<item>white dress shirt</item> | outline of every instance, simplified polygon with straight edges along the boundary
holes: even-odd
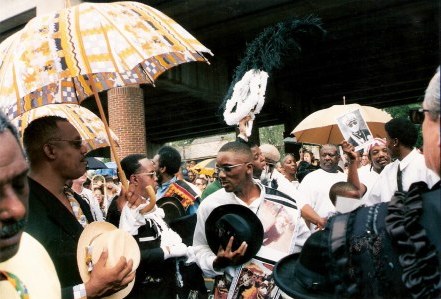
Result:
[[[440,179],[438,175],[427,167],[425,163],[424,156],[415,149],[413,149],[405,158],[400,161],[398,159],[387,165],[382,171],[376,182],[373,186],[366,200],[366,205],[370,206],[382,202],[389,202],[394,194],[398,189],[397,184],[397,178],[398,164],[402,172],[402,181],[403,191],[407,191],[412,183],[422,181],[427,183],[430,189]]]
[[[258,182],[256,182],[260,189],[260,197],[252,202],[250,206],[237,197],[231,192],[226,192],[224,188],[221,189],[210,195],[202,201],[197,212],[197,222],[194,235],[193,244],[191,248],[190,261],[193,257],[196,262],[206,276],[213,277],[217,275],[221,275],[225,272],[229,277],[234,277],[239,267],[226,267],[223,272],[214,271],[213,262],[216,258],[216,254],[212,252],[208,245],[205,233],[205,222],[212,211],[219,206],[229,204],[238,204],[246,206],[251,209],[254,213],[257,213],[262,202],[267,196],[273,199],[278,196],[272,195],[267,195],[263,186]],[[292,215],[293,219],[297,219],[297,223],[296,228],[297,232],[294,247],[292,252],[300,252],[301,249],[304,243],[309,236],[310,232],[305,223],[300,217],[300,213],[296,209],[296,215]]]

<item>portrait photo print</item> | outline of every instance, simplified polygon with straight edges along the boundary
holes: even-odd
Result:
[[[355,147],[355,150],[358,151],[364,148],[373,140],[373,136],[360,110],[356,108],[356,110],[348,112],[338,117],[337,118],[337,123],[342,134],[345,140],[346,140]]]

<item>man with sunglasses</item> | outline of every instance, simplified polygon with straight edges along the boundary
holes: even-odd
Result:
[[[268,246],[268,252],[277,252],[277,254],[265,257],[275,261],[279,258],[292,252],[299,252],[310,232],[301,218],[295,200],[276,190],[264,186],[257,180],[253,179],[253,154],[249,146],[243,142],[237,141],[226,143],[219,151],[216,159],[218,176],[223,187],[203,200],[197,212],[197,222],[192,246],[195,260],[206,276],[213,277],[219,275],[226,275],[225,281],[229,281],[238,275],[240,266],[236,264],[240,257],[244,255],[247,249],[247,244],[243,243],[235,250],[231,249],[233,240],[231,239],[226,248],[219,248],[219,252],[213,253],[208,245],[205,233],[205,223],[212,210],[222,205],[234,204],[246,206],[255,213],[261,219],[274,222],[275,219],[267,219],[275,216],[269,216],[262,207],[267,204],[287,213],[293,224],[287,233],[291,236],[291,242],[288,250],[280,249],[281,244],[276,245],[272,244],[271,250]]]
[[[164,219],[164,211],[156,206],[150,211],[143,215],[138,211],[134,211],[124,206],[126,201],[113,201],[110,206],[107,220],[113,224],[133,234],[141,250],[141,262],[136,272],[135,284],[131,292],[126,298],[132,299],[143,298],[156,298],[160,299],[177,298],[177,295],[184,291],[178,287],[176,279],[177,270],[176,263],[176,258],[186,258],[187,254],[187,246],[182,242],[182,238],[168,226]],[[155,167],[152,161],[148,159],[146,155],[142,154],[131,154],[121,160],[121,166],[131,185],[135,186],[133,192],[143,198],[143,203],[146,203],[149,197],[147,190],[148,185],[155,188],[156,184],[156,176]],[[190,289],[186,293],[182,298],[187,298]],[[195,278],[197,276],[196,272],[192,272]],[[200,275],[199,277],[203,285],[203,279]],[[139,206],[138,210],[143,207]]]
[[[395,118],[385,124],[386,136],[386,145],[392,157],[395,161],[385,166],[366,198],[366,204],[369,206],[377,203],[390,201],[396,191],[407,192],[411,184],[415,182],[422,181],[428,184],[430,189],[439,179],[439,176],[427,167],[424,160],[424,156],[418,152],[414,146],[417,140],[417,130],[410,120],[403,118]]]
[[[99,297],[112,294],[122,289],[135,278],[135,274],[131,271],[133,262],[122,257],[114,267],[110,268],[105,266],[108,254],[105,250],[92,270],[90,279],[87,283],[82,282],[77,265],[77,243],[85,225],[94,221],[88,205],[84,200],[69,188],[66,188],[66,181],[78,178],[85,173],[87,163],[85,157],[86,149],[77,130],[66,119],[56,116],[47,116],[33,120],[24,131],[23,140],[24,145],[30,164],[30,171],[28,177],[30,191],[29,196],[29,216],[26,231],[40,242],[48,252],[53,261],[59,277],[62,289],[62,298],[76,298]]]

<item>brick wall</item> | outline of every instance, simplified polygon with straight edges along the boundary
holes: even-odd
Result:
[[[143,90],[137,86],[132,86],[128,87],[115,88],[108,91],[108,103],[109,125],[119,138],[119,143],[120,147],[115,148],[120,159],[122,159],[129,154],[140,153],[146,153],[145,120]]]

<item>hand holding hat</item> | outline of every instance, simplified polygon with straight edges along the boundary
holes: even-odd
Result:
[[[224,268],[231,265],[240,265],[250,260],[259,250],[263,241],[263,226],[259,218],[248,208],[244,206],[236,204],[230,204],[217,207],[211,212],[205,223],[205,232],[208,244],[210,248],[217,256],[213,265],[217,269]]]
[[[77,262],[81,278],[85,284],[88,297],[104,297],[110,299],[118,299],[123,298],[128,295],[133,287],[135,274],[134,272],[140,264],[140,251],[135,239],[128,233],[107,222],[94,222],[87,225],[79,238],[77,250]]]

